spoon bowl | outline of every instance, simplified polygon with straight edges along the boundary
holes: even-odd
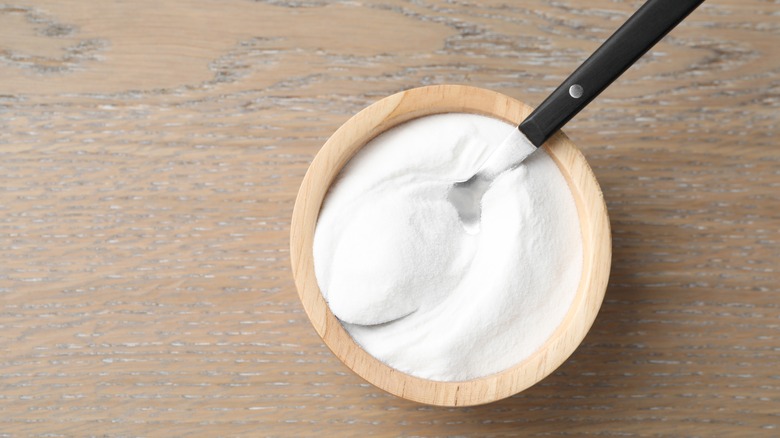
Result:
[[[466,180],[454,183],[448,193],[448,200],[456,209],[466,232],[470,234],[475,234],[479,232],[481,215],[481,200],[493,181],[498,175],[519,165],[538,148],[531,143],[520,130],[514,130],[480,166],[473,176]]]
[[[453,184],[448,194],[448,199],[452,205],[456,208],[460,219],[466,232],[470,234],[475,234],[479,232],[481,215],[481,200],[487,190],[493,181],[477,173],[467,180]]]

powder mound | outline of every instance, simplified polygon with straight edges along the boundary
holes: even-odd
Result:
[[[481,377],[507,369],[535,353],[562,322],[576,294],[582,267],[582,244],[576,207],[567,183],[552,158],[541,149],[517,166],[502,172],[501,159],[490,155],[516,128],[498,120],[471,114],[443,114],[419,118],[398,126],[373,139],[354,156],[329,190],[319,215],[313,247],[315,274],[324,298],[353,339],[371,355],[398,370],[424,379],[458,381]],[[482,198],[480,226],[476,235],[467,232],[448,196],[452,183],[468,179],[486,162],[499,173]],[[503,150],[508,160],[524,151]]]
[[[399,190],[359,204],[342,225],[343,230],[330,260],[330,278],[324,288],[329,291],[327,301],[333,313],[344,322],[365,325],[376,325],[401,318],[417,310],[423,302],[426,295],[418,291],[433,292],[445,283],[458,242],[450,237],[460,228],[456,214],[441,199],[440,190],[420,188],[416,190]]]

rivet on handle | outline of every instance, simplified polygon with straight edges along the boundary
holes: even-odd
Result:
[[[569,88],[569,92],[570,96],[576,99],[580,98],[583,94],[583,90],[582,86],[578,84],[574,84]]]

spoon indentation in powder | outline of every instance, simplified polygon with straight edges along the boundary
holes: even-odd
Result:
[[[448,194],[448,200],[455,207],[464,228],[469,234],[476,234],[480,230],[481,207],[482,198],[494,179],[500,174],[521,164],[524,159],[537,149],[519,130],[515,129],[482,164],[477,172],[468,180],[454,183]]]

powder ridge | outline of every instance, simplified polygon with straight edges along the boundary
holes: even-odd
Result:
[[[498,175],[482,198],[480,230],[475,234],[467,233],[454,206],[446,198],[452,184],[472,176],[515,127],[489,117],[466,114],[442,114],[415,119],[383,133],[364,146],[344,168],[323,202],[314,237],[314,265],[318,284],[329,306],[356,342],[376,358],[401,371],[419,377],[444,381],[461,381],[499,372],[527,358],[545,342],[564,318],[575,296],[582,268],[582,246],[576,206],[565,179],[550,156],[542,148],[517,166]]]

